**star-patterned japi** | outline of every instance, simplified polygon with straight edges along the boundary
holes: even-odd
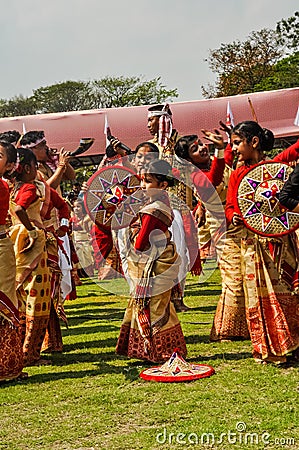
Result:
[[[261,178],[255,176],[254,169],[249,172],[244,178],[240,184],[243,183],[243,193],[238,196],[239,207],[240,205],[240,200],[245,200],[245,205],[243,201],[243,218],[249,222],[251,218],[258,215],[261,222],[261,231],[266,232],[275,222],[282,227],[282,231],[286,231],[290,229],[289,215],[290,213],[284,206],[279,203],[279,192],[288,177],[290,168],[286,165],[278,163],[274,164],[264,164],[256,167],[257,170],[261,170]]]
[[[88,203],[90,215],[97,221],[106,226],[110,224],[112,219],[115,219],[117,227],[121,228],[129,223],[143,204],[143,197],[141,193],[139,182],[136,175],[124,168],[121,167],[112,169],[110,168],[105,168],[100,171],[97,176],[93,178],[88,191],[89,199]]]

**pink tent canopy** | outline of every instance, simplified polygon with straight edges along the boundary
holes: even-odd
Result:
[[[22,132],[24,126],[26,131],[35,130],[44,130],[49,145],[54,148],[59,148],[63,147],[71,152],[77,148],[80,138],[87,137],[94,137],[95,141],[91,148],[79,158],[93,157],[103,155],[106,144],[104,132],[105,115],[107,116],[109,125],[112,133],[128,146],[133,149],[141,142],[151,138],[147,128],[147,106],[140,106],[136,107],[128,107],[80,111],[12,117],[0,119],[0,132],[14,129]],[[235,124],[244,120],[252,120],[252,112],[247,98],[250,98],[258,120],[262,126],[271,129],[277,139],[299,136],[299,127],[294,125],[295,119],[299,104],[299,88],[279,90],[194,101],[172,103],[171,107],[173,114],[174,127],[178,130],[180,135],[195,134],[201,135],[200,130],[204,128],[211,130],[219,126],[219,120],[225,121],[228,101],[232,112]]]

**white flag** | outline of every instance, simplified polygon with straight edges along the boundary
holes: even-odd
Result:
[[[297,113],[294,121],[294,125],[299,126],[299,107],[298,105]]]
[[[229,101],[227,104],[227,110],[226,121],[226,125],[229,127],[234,127],[234,120],[232,112]]]
[[[111,136],[111,133],[110,128],[108,122],[108,118],[106,114],[105,115],[104,132],[104,133],[106,136],[106,146],[107,148],[110,144],[109,136]]]

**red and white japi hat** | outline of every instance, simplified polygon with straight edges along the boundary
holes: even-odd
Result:
[[[162,366],[149,368],[144,370],[140,373],[140,377],[147,381],[168,382],[183,382],[196,380],[202,378],[208,377],[214,374],[215,370],[210,366],[203,364],[191,364],[185,361],[179,354],[178,349],[175,349],[172,355],[169,360],[165,362]]]

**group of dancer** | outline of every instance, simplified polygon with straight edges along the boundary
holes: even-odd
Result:
[[[221,341],[251,339],[254,361],[261,363],[285,363],[288,358],[298,359],[299,338],[298,249],[297,236],[295,232],[267,237],[247,228],[238,208],[237,189],[240,179],[253,167],[269,160],[266,153],[273,149],[274,135],[270,130],[262,128],[256,121],[244,121],[231,129],[223,128],[230,133],[230,141],[225,147],[221,133],[202,130],[204,137],[212,142],[216,148],[214,158],[210,156],[208,148],[197,135],[179,136],[176,130],[171,130],[172,116],[168,106],[158,105],[149,109],[148,128],[154,136],[153,141],[159,148],[159,163],[154,168],[152,163],[142,169],[141,176],[145,191],[153,191],[148,197],[148,204],[140,210],[136,223],[132,223],[129,231],[132,244],[127,254],[129,279],[133,281],[132,296],[126,311],[117,345],[117,353],[160,363],[170,357],[174,348],[179,348],[182,355],[186,355],[186,348],[176,313],[176,306],[178,281],[182,300],[186,272],[191,271],[197,258],[191,257],[195,245],[191,241],[190,210],[198,225],[198,238],[204,242],[198,247],[203,261],[214,248],[222,279],[222,291],[217,307],[210,336],[210,341]],[[293,212],[299,212],[298,169],[296,169],[280,193],[280,201]],[[170,253],[168,261],[174,272],[169,272],[168,265],[158,270],[160,259],[164,254],[159,251],[160,234],[155,238],[150,234],[158,229],[164,234],[165,248],[174,242],[180,264],[175,264]],[[296,143],[273,158],[273,162],[292,164],[299,159],[299,140]],[[155,294],[163,280],[163,272],[168,279],[168,290]],[[172,210],[172,216],[163,214],[169,205]],[[170,172],[172,180],[178,178],[173,184],[168,181]],[[225,216],[221,214],[219,205],[223,205]],[[179,274],[179,268],[184,268],[185,274]],[[165,190],[169,191],[169,196],[165,196]],[[144,288],[139,289],[141,280]],[[116,152],[118,142],[114,143]],[[151,245],[145,257],[150,241]]]
[[[144,196],[142,207],[127,228],[115,231],[106,226],[95,225],[82,216],[83,203],[77,198],[74,217],[70,219],[70,208],[58,189],[63,179],[75,180],[76,174],[70,163],[70,156],[63,149],[54,155],[50,152],[43,131],[30,131],[23,136],[9,132],[0,134],[0,228],[1,287],[0,292],[0,381],[27,377],[24,366],[47,363],[41,356],[41,352],[63,351],[60,320],[65,319],[62,256],[67,254],[65,237],[70,231],[71,221],[80,254],[86,250],[83,243],[91,233],[93,242],[93,261],[84,254],[83,276],[92,276],[95,259],[100,270],[110,257],[120,268],[115,272],[128,279],[130,295],[116,347],[117,354],[158,363],[167,360],[176,348],[185,357],[188,351],[177,313],[189,310],[184,301],[186,274],[200,275],[203,261],[212,255],[216,256],[222,279],[222,292],[217,306],[210,337],[211,341],[251,339],[254,359],[258,362],[284,363],[289,355],[298,357],[299,340],[298,247],[296,233],[264,237],[247,228],[239,211],[237,200],[237,186],[241,178],[255,165],[263,164],[274,143],[273,132],[262,128],[256,121],[245,121],[228,130],[231,139],[225,144],[222,132],[201,130],[202,136],[215,146],[214,156],[210,155],[209,148],[198,135],[181,136],[172,126],[172,114],[169,105],[154,105],[148,109],[148,129],[153,139],[141,143],[129,155],[117,139],[113,139],[100,166],[107,167],[116,164],[127,168],[139,177]],[[293,212],[299,212],[298,171],[297,166],[278,197]],[[299,141],[280,153],[273,161],[289,164],[299,158]]]
[[[2,133],[0,137],[1,179],[1,256],[0,321],[0,380],[18,379],[27,377],[27,373],[22,371],[25,366],[48,364],[49,360],[41,358],[41,352],[62,351],[62,339],[60,319],[64,319],[62,281],[63,271],[59,263],[59,249],[63,249],[62,242],[69,229],[70,210],[67,203],[57,191],[64,174],[68,177],[74,177],[75,173],[69,164],[67,154],[62,150],[57,158],[57,164],[54,170],[50,168],[51,159],[45,137],[43,132],[29,132],[22,136],[15,131]]]

